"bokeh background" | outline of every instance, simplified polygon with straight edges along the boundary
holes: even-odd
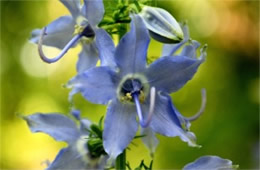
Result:
[[[194,78],[179,91],[172,95],[175,105],[183,115],[189,116],[197,112],[201,102],[200,91],[202,87],[207,89],[207,106],[204,115],[192,124],[191,130],[196,134],[198,139],[197,143],[203,146],[202,148],[192,148],[178,138],[168,138],[158,135],[160,142],[154,158],[154,169],[180,169],[186,164],[203,155],[217,155],[232,160],[235,164],[239,164],[241,169],[259,169],[259,163],[259,23],[259,1],[213,0],[208,1],[202,0],[185,1],[180,0],[157,1],[157,6],[165,8],[173,14],[178,21],[188,21],[191,37],[199,41],[203,44],[207,43],[209,47],[206,61],[199,69]],[[67,100],[69,90],[62,86],[76,73],[75,66],[81,46],[70,50],[63,59],[56,63],[49,65],[42,62],[38,56],[36,45],[29,43],[30,32],[35,28],[41,28],[59,16],[68,14],[67,10],[58,0],[10,1],[1,1],[1,43],[0,47],[1,55],[1,67],[0,71],[1,81],[1,148],[0,161],[1,169],[43,169],[47,166],[41,163],[47,159],[52,161],[60,148],[65,147],[65,143],[57,142],[45,134],[32,134],[24,121],[17,117],[18,114],[31,114],[37,112],[49,113],[54,112],[69,114],[70,106]],[[82,110],[83,115],[96,122],[106,111],[106,107],[89,103],[77,94],[76,99],[76,107]],[[149,153],[140,140],[133,141],[137,146],[131,145],[131,151],[127,152],[128,159],[134,168],[143,158],[148,165],[150,159]],[[159,56],[162,44],[152,41],[149,52],[149,56]],[[50,56],[58,54],[59,50],[47,47],[43,50]]]

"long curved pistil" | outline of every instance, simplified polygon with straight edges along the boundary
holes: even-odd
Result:
[[[154,115],[155,100],[156,95],[156,91],[155,87],[152,87],[150,91],[150,103],[148,116],[146,120],[144,120],[141,107],[139,99],[139,94],[136,94],[136,93],[131,96],[134,98],[135,106],[136,104],[137,114],[139,118],[140,125],[144,128],[145,128],[150,124],[153,113]]]
[[[45,34],[46,36],[46,29],[48,28],[44,27],[40,35],[40,37],[38,43],[38,51],[41,58],[44,62],[49,63],[53,63],[57,61],[62,58],[73,45],[84,35],[82,34],[78,34],[73,37],[66,45],[62,50],[59,55],[58,55],[54,58],[50,58],[46,57],[44,53],[43,52],[42,48],[43,38]]]
[[[194,115],[185,119],[189,120],[187,121],[193,121],[197,119],[201,116],[205,109],[206,105],[206,90],[204,89],[201,90],[201,94],[202,100],[200,110]]]

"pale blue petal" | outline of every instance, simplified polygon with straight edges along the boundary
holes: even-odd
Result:
[[[195,59],[188,57],[182,56],[178,56],[174,57],[168,56],[170,57],[163,57],[157,60],[149,66],[149,67],[146,71],[146,75],[148,78],[150,85],[156,87],[156,89],[160,91],[164,91],[169,93],[177,91],[191,79],[197,71],[197,70],[200,65],[204,60],[204,58],[202,59]]]
[[[74,27],[75,23],[72,18],[71,16],[63,16],[59,18],[47,25],[46,34],[43,39],[43,45],[45,45],[59,48],[60,49],[64,48],[67,43],[73,38]],[[40,29],[35,29],[34,31],[33,29],[31,36],[30,41],[34,43],[38,43],[40,37],[41,31]]]
[[[133,105],[125,104],[121,103],[117,100],[114,100],[109,104],[108,108],[107,113],[104,124],[103,141],[105,151],[108,153],[111,159],[115,159],[128,145],[134,137],[138,128],[138,124],[136,120],[136,113],[135,106]]]
[[[84,162],[79,152],[77,151],[76,146],[69,146],[69,147],[61,149],[60,151],[53,162],[51,163],[47,169],[48,170],[66,169],[75,169],[80,170],[80,169],[84,170],[86,167],[86,162]]]
[[[183,169],[186,170],[230,170],[235,169],[238,167],[233,165],[232,166],[232,161],[231,161],[227,159],[223,159],[217,156],[202,156],[193,162],[186,165]]]
[[[80,135],[76,125],[72,120],[65,116],[61,114],[48,114],[36,113],[31,115],[23,117],[26,121],[30,129],[33,133],[40,132],[46,133],[47,134],[53,137],[55,140],[60,141],[64,141],[70,144],[75,142],[75,140],[77,140]]]
[[[143,135],[145,136],[141,138],[143,142],[150,151],[151,156],[153,156],[157,147],[157,146],[159,143],[159,142],[155,135],[154,131],[152,131],[152,129],[148,127],[149,128],[142,128],[141,131],[141,135]]]
[[[75,19],[76,21],[77,16],[81,15],[80,14],[80,0],[60,0],[67,8]]]
[[[78,73],[82,73],[88,69],[96,66],[97,60],[98,62],[98,53],[96,48],[94,44],[93,43],[89,44],[85,44],[85,42],[82,46],[82,49],[79,55],[79,59],[77,63],[77,69]]]
[[[180,43],[176,44],[165,44],[164,43],[162,52],[161,56],[172,56],[178,49],[187,42],[188,42],[188,41],[190,37],[189,36],[189,32],[187,24],[186,26],[185,24],[182,28],[184,34],[184,38]]]
[[[183,129],[182,128],[181,123],[174,109],[171,99],[168,95],[164,94],[158,94],[156,97],[155,108],[151,123],[150,122],[150,127],[153,131],[165,136],[172,137],[178,136],[185,142],[189,142],[187,143],[191,146],[197,146],[195,140],[196,142],[196,138],[194,134]]]
[[[124,75],[129,73],[133,73],[140,72],[144,70],[146,65],[146,58],[148,45],[150,40],[149,37],[148,31],[145,26],[141,18],[137,15],[133,15],[132,17],[131,26],[130,32],[129,32],[120,40],[119,44],[116,49],[115,55],[117,64],[120,69],[121,74]]]
[[[103,1],[101,0],[84,0],[84,4],[81,11],[82,11],[82,14],[88,19],[89,23],[93,26],[97,26],[101,21],[104,15],[104,8]]]
[[[105,163],[106,159],[107,160],[106,156],[101,156],[99,159],[95,158],[93,160],[89,154],[89,152],[87,148],[87,136],[81,136],[74,144],[69,146],[69,147],[62,149],[58,154],[55,159],[50,165],[47,169],[49,170],[60,169],[76,170],[83,169],[81,170],[90,169],[104,169]]]
[[[101,65],[104,66],[109,66],[113,68],[116,67],[115,59],[114,58],[115,50],[115,46],[113,41],[111,37],[105,30],[101,29],[97,29],[95,30],[96,38],[95,40],[97,48],[99,52],[99,57],[101,61]]]
[[[70,97],[76,93],[80,92],[86,99],[94,103],[101,104],[107,104],[108,101],[114,98],[116,98],[117,94],[116,95],[116,90],[118,82],[118,78],[115,72],[108,67],[96,67],[88,70],[83,73],[78,75],[69,81],[67,85],[69,88],[73,88],[72,93]]]
[[[186,45],[183,49],[180,55],[182,56],[186,56],[192,58],[196,58],[196,50],[199,48],[200,44],[200,43],[194,40],[193,40],[190,45]]]

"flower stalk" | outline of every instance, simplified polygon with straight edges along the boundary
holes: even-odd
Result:
[[[126,170],[126,150],[124,150],[116,159],[115,169],[118,170]]]

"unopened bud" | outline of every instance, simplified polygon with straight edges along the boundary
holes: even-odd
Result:
[[[139,15],[141,16],[146,26],[150,33],[151,37],[152,37],[156,40],[165,43],[177,43],[183,40],[184,36],[183,32],[179,24],[171,14],[165,10],[160,8],[145,6]]]

